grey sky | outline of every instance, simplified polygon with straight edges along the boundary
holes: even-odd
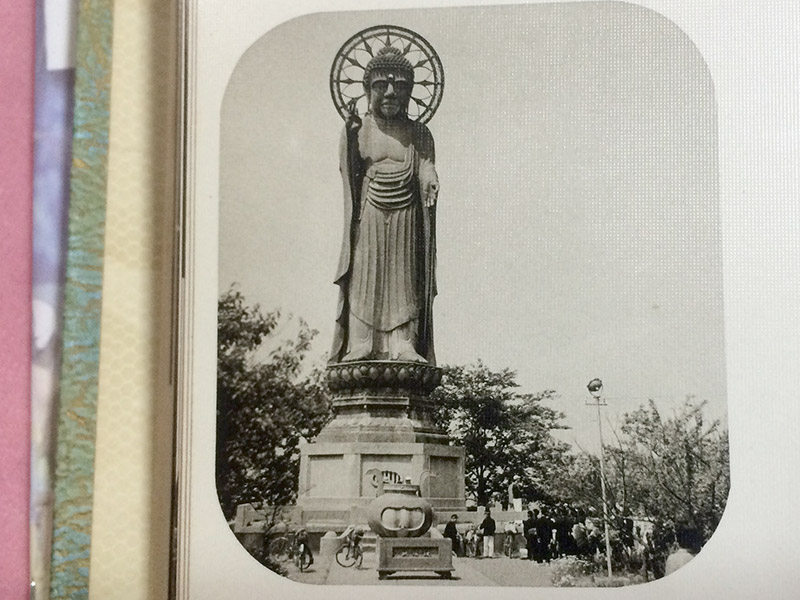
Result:
[[[243,56],[232,77],[223,105],[220,207],[220,292],[236,281],[249,302],[301,316],[319,331],[316,352],[329,350],[337,292],[332,283],[343,225],[337,144],[342,124],[328,93],[328,72],[336,51],[346,39],[364,27],[386,23],[411,28],[425,37],[439,53],[446,73],[444,100],[429,126],[435,138],[441,189],[438,212],[438,296],[434,308],[437,356],[441,364],[462,364],[481,358],[491,367],[516,369],[523,392],[555,389],[561,396],[552,406],[565,412],[572,430],[563,437],[591,450],[597,446],[596,425],[585,386],[594,376],[605,380],[610,422],[652,397],[667,411],[689,394],[708,400],[712,417],[725,417],[725,373],[715,105],[711,77],[692,43],[669,21],[645,9],[620,2],[310,15],[288,23],[266,34]]]

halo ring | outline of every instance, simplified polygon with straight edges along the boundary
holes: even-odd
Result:
[[[331,66],[329,83],[332,100],[337,111],[344,120],[350,115],[348,107],[353,100],[360,115],[366,113],[368,108],[366,94],[363,84],[363,76],[367,63],[382,47],[393,46],[402,52],[411,62],[415,72],[415,83],[409,107],[409,118],[426,124],[433,116],[441,103],[444,89],[444,71],[440,58],[428,41],[414,31],[394,25],[378,25],[360,31],[347,40],[338,51]]]

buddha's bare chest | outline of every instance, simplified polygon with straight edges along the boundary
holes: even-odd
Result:
[[[359,136],[359,148],[362,159],[370,163],[375,163],[387,160],[402,162],[405,160],[412,141],[411,130],[405,130],[385,132],[374,126],[365,128]]]

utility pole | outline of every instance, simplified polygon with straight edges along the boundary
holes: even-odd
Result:
[[[586,386],[592,397],[597,408],[600,445],[600,457],[601,485],[603,508],[604,531],[605,539],[608,577],[612,577],[611,554],[611,550],[609,533],[608,504],[607,499],[605,470],[604,447],[600,407],[606,405],[606,402],[601,399],[603,384],[599,378],[595,378]]]

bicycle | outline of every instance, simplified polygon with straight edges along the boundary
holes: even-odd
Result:
[[[287,536],[280,536],[269,541],[268,548],[268,554],[278,562],[286,562],[292,555],[292,542]]]
[[[503,550],[503,554],[508,558],[512,558],[516,552],[516,545],[515,534],[511,532],[506,532],[505,535]]]
[[[307,546],[305,541],[296,542],[296,546],[293,550],[294,558],[294,564],[296,565],[300,572],[302,572],[312,564],[312,559],[310,555],[310,551],[307,550]]]
[[[465,557],[474,558],[480,557],[482,550],[482,537],[478,531],[471,529],[465,534],[463,547]]]
[[[307,542],[297,540],[296,533],[292,533],[287,536],[282,535],[269,541],[268,548],[268,552],[271,557],[278,562],[285,562],[289,560],[293,560],[294,564],[302,572],[312,564],[312,559],[306,549]]]
[[[340,566],[347,568],[355,566],[358,568],[361,566],[363,559],[363,552],[359,544],[350,544],[352,543],[348,540],[344,542],[335,555],[336,561]]]

